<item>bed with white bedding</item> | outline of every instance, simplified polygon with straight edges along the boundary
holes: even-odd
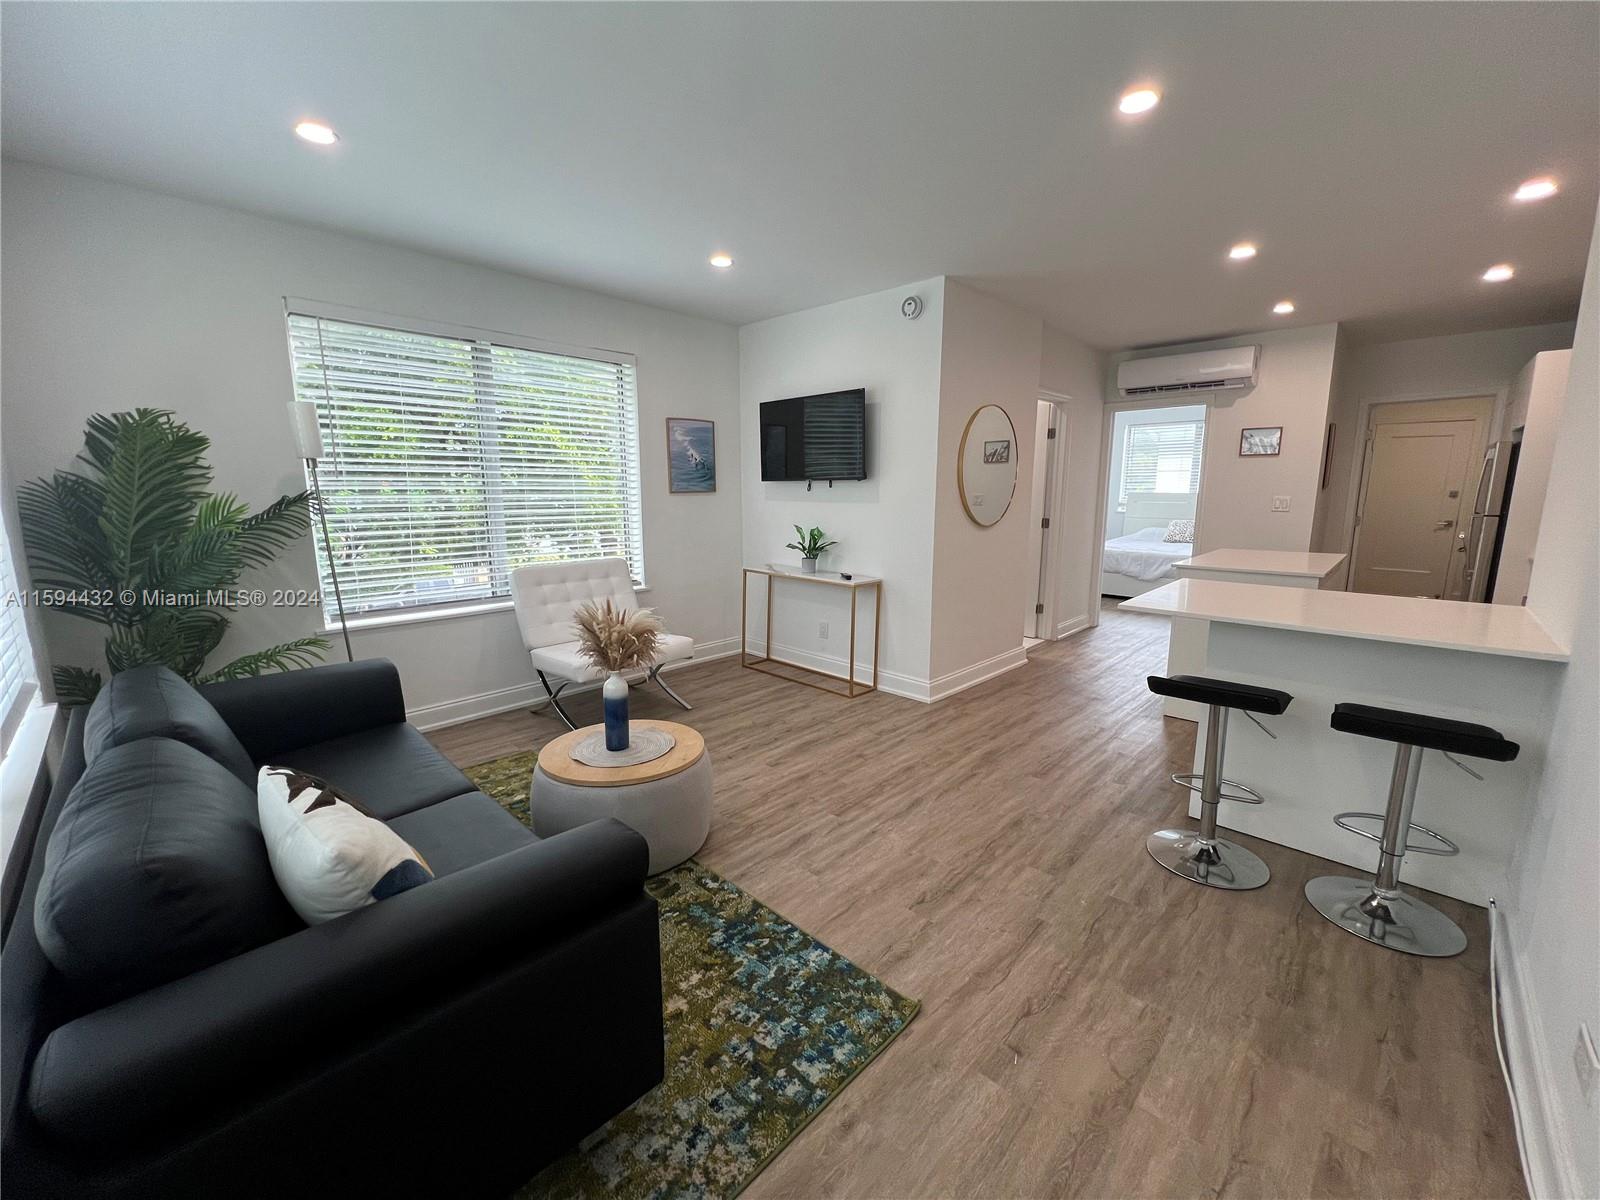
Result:
[[[1189,542],[1165,542],[1167,526],[1154,526],[1105,541],[1101,577],[1101,592],[1105,595],[1124,597],[1136,596],[1177,578],[1174,563],[1193,556],[1193,544]]]

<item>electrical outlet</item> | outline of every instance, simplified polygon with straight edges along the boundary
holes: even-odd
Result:
[[[1600,1054],[1597,1054],[1596,1046],[1587,1023],[1580,1023],[1574,1050],[1574,1062],[1579,1081],[1581,1091],[1586,1102],[1593,1105],[1597,1081],[1600,1081]]]
[[[825,621],[820,621],[818,627],[818,635],[820,639],[826,640],[829,636],[829,624]]]
[[[1271,511],[1276,512],[1290,512],[1290,496],[1274,496],[1272,499]]]

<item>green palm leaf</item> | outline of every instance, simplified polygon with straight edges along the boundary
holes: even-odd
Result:
[[[112,627],[104,649],[112,673],[147,663],[164,663],[192,682],[202,677],[205,662],[227,634],[235,586],[245,568],[266,566],[309,526],[307,494],[281,497],[256,514],[234,494],[208,494],[212,474],[204,458],[210,441],[160,409],[91,416],[86,425],[81,472],[63,471],[18,488],[18,509],[33,586],[111,598],[110,604],[62,604],[60,611]],[[226,678],[313,665],[328,645],[322,637],[308,637],[237,658],[206,678]],[[57,696],[65,703],[86,703],[101,686],[98,671],[64,666],[54,672]]]
[[[309,492],[303,492],[282,497],[254,515],[246,517],[239,523],[236,545],[241,561],[247,566],[261,566],[269,562],[286,546],[306,533],[309,527]]]
[[[309,667],[320,661],[329,644],[328,640],[319,636],[295,640],[264,650],[241,656],[198,681],[206,683],[257,675],[269,670],[288,670]]]

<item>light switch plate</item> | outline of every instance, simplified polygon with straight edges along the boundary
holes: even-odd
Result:
[[[1271,511],[1276,512],[1290,512],[1290,496],[1273,496]]]

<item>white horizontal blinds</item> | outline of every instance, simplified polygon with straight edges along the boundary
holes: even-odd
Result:
[[[1127,429],[1123,460],[1122,499],[1133,493],[1195,494],[1198,490],[1204,435],[1204,423],[1199,421],[1184,421],[1129,425]]]
[[[446,336],[291,314],[288,319],[296,398],[316,403],[327,456],[318,465],[342,593],[349,614],[509,596],[509,572],[520,565],[606,556],[624,557],[641,583],[643,566],[634,368],[631,364],[503,345],[484,338]],[[319,559],[325,604],[333,612],[332,582]]]
[[[0,528],[0,753],[2,753],[16,724],[17,712],[31,697],[35,689],[34,666],[28,639],[24,610],[20,602],[18,583],[8,539],[3,528]]]

